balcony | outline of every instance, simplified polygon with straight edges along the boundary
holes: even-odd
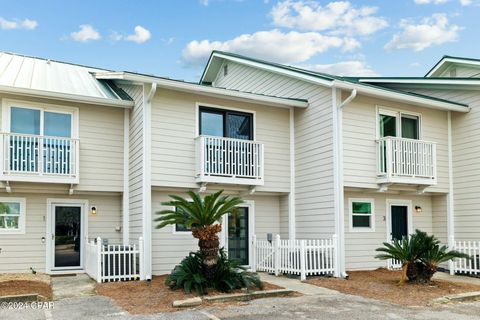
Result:
[[[436,144],[432,142],[394,137],[387,137],[377,140],[377,154],[378,164],[377,183],[382,184],[394,184],[392,183],[419,185],[435,185],[437,181],[436,152]]]
[[[7,181],[38,182],[56,183],[75,184],[79,182],[78,168],[79,144],[79,140],[70,138],[41,136],[24,134],[5,133],[0,135],[0,144],[2,147],[2,158],[0,164],[0,181]]]
[[[248,185],[255,186],[264,184],[264,145],[254,141],[220,137],[208,136],[201,136],[196,139],[196,182],[203,183],[218,183]]]

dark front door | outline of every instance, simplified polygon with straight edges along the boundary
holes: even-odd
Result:
[[[54,268],[70,268],[81,267],[81,236],[82,232],[81,227],[82,223],[80,206],[66,206],[56,205],[54,208]]]
[[[408,206],[396,205],[391,205],[391,235],[392,239],[401,240],[403,237],[408,235]]]
[[[237,260],[243,265],[249,265],[249,222],[248,207],[241,207],[236,209],[233,213],[228,216],[228,254],[229,258]]]

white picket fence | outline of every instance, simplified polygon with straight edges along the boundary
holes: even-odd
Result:
[[[140,236],[138,243],[127,245],[103,245],[100,236],[96,240],[92,240],[86,244],[86,254],[85,259],[86,272],[90,277],[98,282],[137,280],[142,280],[143,270],[143,240]]]
[[[480,275],[480,241],[454,241],[453,249],[460,252],[470,255],[471,259],[464,259],[466,258],[458,259],[454,259],[450,266],[452,274],[460,273],[461,274]]]
[[[271,242],[267,240],[258,240],[254,235],[253,244],[253,250],[254,256],[253,267],[253,271],[262,271],[277,274],[289,274],[300,275],[300,280],[305,280],[307,275],[333,275],[337,267],[336,247],[337,241],[335,234],[330,239],[308,240],[282,240],[278,234],[275,239]]]

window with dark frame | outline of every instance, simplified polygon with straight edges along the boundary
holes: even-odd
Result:
[[[229,110],[205,107],[200,107],[199,114],[200,114],[199,121],[199,129],[200,135],[215,136],[239,139],[244,140],[253,140],[254,136],[253,123],[253,114],[251,113]]]

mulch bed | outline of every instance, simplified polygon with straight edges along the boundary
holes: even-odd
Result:
[[[476,291],[480,291],[480,286],[466,283],[457,283],[440,280],[435,280],[429,285],[405,283],[402,287],[398,285],[400,277],[400,271],[392,271],[382,268],[372,271],[356,271],[348,272],[349,276],[348,280],[332,278],[313,278],[306,281],[308,283],[338,291],[343,293],[355,295],[381,300],[406,306],[425,306],[434,299],[448,295]]]
[[[172,307],[173,301],[196,297],[196,294],[187,294],[182,290],[172,290],[164,284],[167,276],[162,276],[154,276],[150,282],[142,281],[116,282],[97,284],[96,290],[97,294],[106,296],[112,298],[119,306],[127,311],[131,314],[150,314],[154,313],[178,311],[180,309]],[[264,290],[283,289],[283,288],[269,283],[263,282],[264,286]],[[207,295],[218,295],[223,293],[210,289]],[[238,293],[242,292],[240,289],[231,293]],[[235,302],[225,304],[238,304]]]
[[[21,280],[9,280],[0,282],[0,296],[18,295],[29,294],[38,294],[49,299],[51,299],[53,295],[51,286],[43,281]]]

